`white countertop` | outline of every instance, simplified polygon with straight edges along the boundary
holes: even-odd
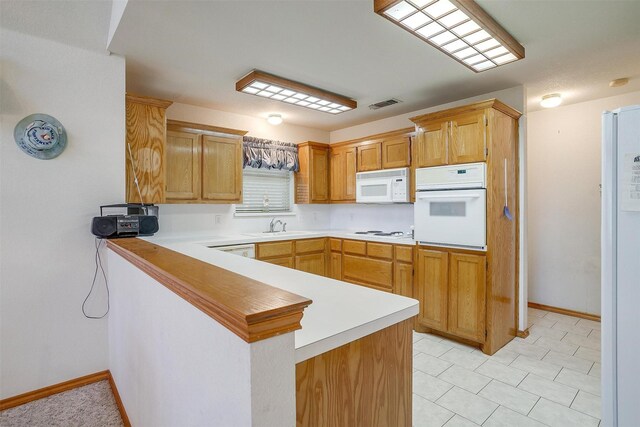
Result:
[[[295,353],[296,363],[300,362],[358,339],[402,321],[418,314],[418,301],[413,299],[356,285],[227,253],[206,247],[213,245],[226,245],[276,240],[284,240],[319,237],[357,238],[347,232],[325,232],[321,231],[294,237],[293,232],[289,235],[271,236],[265,238],[239,235],[231,236],[212,236],[201,238],[144,238],[151,242],[183,254],[270,285],[311,299],[313,303],[305,309],[301,323],[302,329],[295,331]],[[413,244],[411,239],[395,239],[361,236],[356,239],[401,244]]]

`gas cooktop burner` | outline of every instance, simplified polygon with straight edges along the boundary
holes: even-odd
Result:
[[[384,236],[399,237],[404,235],[404,233],[400,231],[396,231],[388,233],[384,232],[379,232],[374,234],[374,235],[379,236]]]
[[[359,234],[364,235],[371,234],[375,235],[381,233],[383,233],[383,231],[377,230],[374,230],[370,231],[358,231],[353,234]]]
[[[370,230],[368,231],[360,231],[354,232],[354,234],[359,235],[371,235],[381,237],[404,237],[405,235],[404,233],[400,231],[386,232],[378,230]]]

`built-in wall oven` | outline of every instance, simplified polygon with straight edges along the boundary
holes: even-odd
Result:
[[[416,200],[414,206],[415,240],[421,243],[481,249],[486,249],[486,163],[470,163],[457,165],[423,168],[416,170]]]

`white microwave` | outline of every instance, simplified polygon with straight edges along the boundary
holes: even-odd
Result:
[[[356,173],[356,203],[405,203],[409,202],[409,168],[399,168],[376,171]]]

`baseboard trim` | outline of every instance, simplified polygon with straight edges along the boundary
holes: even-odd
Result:
[[[543,310],[560,314],[564,314],[567,315],[600,322],[601,320],[601,316],[593,314],[566,309],[532,302],[528,302],[528,306],[532,308]]]
[[[528,337],[530,333],[528,328],[524,330],[517,330],[516,335],[518,337],[523,339]]]
[[[109,379],[110,375],[109,371],[107,370],[74,379],[25,393],[12,397],[0,400],[0,411],[3,410],[18,406],[56,394],[87,385],[100,381]]]
[[[8,409],[57,394],[104,380],[108,380],[124,425],[126,427],[131,427],[130,422],[110,371],[106,370],[67,381],[25,393],[15,396],[0,400],[0,411]]]

